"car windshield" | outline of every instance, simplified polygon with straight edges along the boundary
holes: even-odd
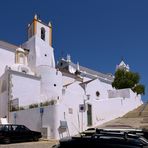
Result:
[[[8,131],[9,127],[8,125],[0,125],[0,131]]]
[[[11,130],[18,131],[29,131],[31,130],[26,127],[27,126],[21,125],[0,125],[0,131],[13,131]]]
[[[30,131],[30,129],[23,125],[21,127],[23,130]]]

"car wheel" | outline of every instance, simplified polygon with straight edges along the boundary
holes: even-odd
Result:
[[[5,144],[10,144],[11,143],[10,138],[6,138],[3,140]]]

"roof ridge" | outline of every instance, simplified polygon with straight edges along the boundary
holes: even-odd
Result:
[[[20,47],[13,44],[0,40],[0,48],[4,49],[15,52],[16,49]]]

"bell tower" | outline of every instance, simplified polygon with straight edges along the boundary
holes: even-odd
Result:
[[[33,20],[31,24],[28,24],[28,39],[35,35],[36,35],[51,46],[52,46],[52,26],[50,22],[47,24],[49,25],[47,25],[40,20],[37,15],[35,15]]]
[[[62,73],[56,69],[55,65],[54,50],[52,46],[52,27],[50,22],[47,26],[47,24],[43,22],[35,15],[31,24],[29,25],[28,26],[28,40],[21,46],[25,49],[28,49],[29,53],[28,54],[28,65],[29,67],[35,75],[40,77],[41,78],[40,82],[40,99],[43,101],[51,100],[59,98],[62,96]]]
[[[116,66],[116,70],[121,69],[121,70],[130,71],[130,68],[128,64],[124,64],[126,63],[122,60],[119,65]]]
[[[35,15],[31,24],[28,25],[28,39],[22,46],[24,49],[28,49],[29,51],[28,60],[28,64],[32,71],[36,73],[38,68],[38,67],[43,66],[41,65],[47,66],[51,68],[55,68],[54,50],[52,46],[52,26],[50,22],[49,21],[48,25],[40,20],[37,15]]]

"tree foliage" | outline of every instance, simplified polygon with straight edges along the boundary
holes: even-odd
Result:
[[[138,73],[130,72],[132,71],[127,71],[122,69],[118,69],[115,73],[115,78],[113,82],[112,81],[112,86],[117,89],[131,88],[132,90],[138,94],[145,94],[145,89],[144,85],[139,84],[140,78],[139,74]]]
[[[145,92],[145,87],[146,86],[140,84],[136,85],[133,89],[133,91],[137,93],[138,94],[143,94],[144,96]]]

